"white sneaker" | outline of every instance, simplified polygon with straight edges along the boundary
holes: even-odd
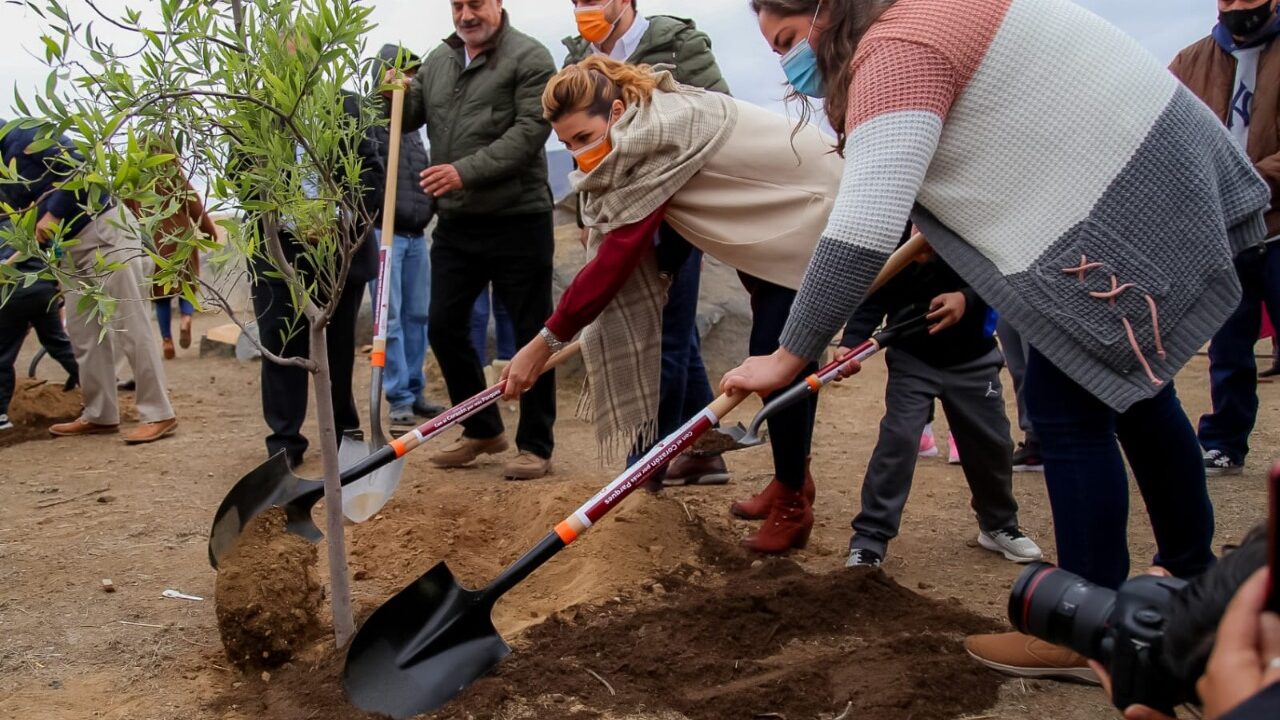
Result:
[[[989,551],[1002,554],[1006,559],[1016,563],[1028,563],[1042,560],[1042,550],[1016,526],[1011,527],[998,530],[992,532],[980,531],[977,539],[980,547]]]
[[[14,427],[7,414],[0,414],[0,431],[9,430]]]

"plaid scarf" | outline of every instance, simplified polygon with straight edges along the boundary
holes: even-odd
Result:
[[[611,131],[612,151],[591,173],[573,172],[570,178],[577,191],[587,194],[583,212],[590,230],[589,247],[596,251],[609,231],[640,221],[652,214],[705,165],[730,136],[737,119],[737,107],[728,96],[677,84],[668,70],[654,70],[658,88],[649,102],[630,106],[614,124]],[[650,252],[630,276],[613,301],[580,336],[586,377],[577,415],[594,422],[601,460],[608,463],[637,448],[649,447],[657,438],[662,319],[668,282],[659,275],[654,255]]]

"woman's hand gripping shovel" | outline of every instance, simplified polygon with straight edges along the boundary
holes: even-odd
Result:
[[[725,395],[676,430],[569,516],[486,587],[470,591],[459,584],[445,562],[439,563],[376,610],[361,627],[349,648],[344,673],[344,685],[352,703],[363,710],[385,714],[399,720],[442,707],[475,680],[491,670],[512,651],[493,626],[491,612],[497,600],[557,554],[709,430],[746,398],[745,394]],[[896,327],[886,329],[828,366],[839,376],[843,365],[869,358],[906,330]],[[909,263],[896,261],[902,249],[884,267],[872,288],[876,289]],[[811,391],[808,379],[798,384],[806,390],[793,396],[795,400]]]
[[[293,473],[282,451],[243,477],[227,494],[216,512],[211,528],[208,546],[210,563],[215,569],[236,543],[240,535],[252,519],[274,507],[283,507],[287,518],[287,531],[317,543],[324,537],[311,518],[311,509],[323,496],[323,482],[300,478]],[[340,482],[345,487],[386,465],[402,458],[411,451],[501,399],[505,390],[505,382],[499,382],[367,455],[341,473]],[[544,371],[554,368],[578,353],[580,344],[573,342],[547,361]]]

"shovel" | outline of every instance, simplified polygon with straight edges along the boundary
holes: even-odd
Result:
[[[240,535],[252,519],[274,507],[283,507],[287,518],[287,531],[313,542],[319,542],[324,536],[311,519],[311,509],[323,496],[323,482],[298,477],[292,471],[282,450],[238,481],[224,498],[215,515],[209,536],[208,551],[210,563],[215,569],[236,543]],[[353,465],[342,470],[340,480],[344,487],[388,464],[402,458],[409,452],[437,436],[450,427],[473,416],[500,399],[506,389],[503,381],[468,399],[360,459]],[[576,341],[552,357],[544,368],[544,372],[557,366],[577,354],[580,346]]]
[[[820,369],[803,384],[798,384],[786,393],[765,404],[746,427],[740,423],[728,428],[716,427],[691,450],[691,455],[710,456],[761,445],[767,438],[767,433],[763,431],[763,425],[767,419],[781,409],[812,393],[816,393],[826,384],[841,377],[840,368],[852,358],[846,356],[835,360]],[[900,246],[888,260],[868,294],[873,292],[908,265],[922,252],[929,248],[922,234],[916,233]],[[923,316],[908,322],[912,327],[900,327],[903,333],[924,327],[928,323]]]
[[[512,651],[492,624],[491,613],[496,601],[562,550],[688,447],[745,399],[746,395],[723,395],[667,437],[562,522],[486,587],[472,591],[461,586],[445,563],[439,563],[376,610],[356,634],[349,649],[344,670],[344,684],[351,703],[364,711],[386,714],[398,720],[441,708],[477,678],[490,671]],[[885,329],[833,363],[838,377],[841,365],[867,359],[904,332],[897,326]],[[872,286],[875,290],[908,263],[894,263],[895,254]],[[799,384],[810,392],[811,377]]]
[[[379,254],[379,268],[376,285],[376,301],[373,331],[373,348],[371,353],[370,416],[370,440],[364,448],[359,448],[358,443],[344,436],[342,442],[349,457],[358,451],[363,456],[369,456],[388,444],[382,425],[383,374],[385,369],[389,291],[388,283],[393,256],[394,227],[404,96],[404,87],[397,87],[392,95],[386,177]],[[348,519],[358,523],[372,517],[385,503],[400,483],[404,467],[404,459],[397,459],[354,482],[342,492],[343,512]]]

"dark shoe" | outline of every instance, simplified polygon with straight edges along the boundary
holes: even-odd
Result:
[[[160,421],[140,424],[123,437],[125,444],[132,445],[150,443],[172,435],[176,432],[178,422],[176,417]]]
[[[1013,455],[1013,472],[1044,472],[1043,463],[1038,443],[1020,442]]]
[[[136,381],[132,380],[118,382],[117,387],[118,391],[126,391],[131,392],[136,390]]]
[[[808,541],[814,522],[812,506],[802,491],[798,491],[782,486],[774,494],[774,499],[769,513],[756,533],[742,541],[742,546],[750,551],[767,554],[779,554],[794,549],[804,548]]]
[[[79,386],[79,378],[78,373],[70,374],[64,384],[63,389],[64,392],[69,392]]]
[[[728,483],[730,478],[727,467],[721,455],[706,456],[693,456],[684,452],[672,461],[663,480],[663,485],[720,485]]]
[[[438,467],[461,467],[474,461],[482,454],[495,454],[505,451],[509,446],[504,435],[499,435],[492,438],[484,439],[474,439],[463,436],[440,451],[430,457],[430,462]]]
[[[731,508],[731,514],[738,518],[746,520],[757,520],[764,519],[768,514],[773,503],[774,497],[778,491],[787,488],[775,477],[762,491],[749,500],[734,502]],[[816,487],[806,464],[806,476],[802,491],[806,499],[812,505],[816,497]]]
[[[426,419],[431,419],[443,413],[446,409],[445,407],[426,400],[425,398],[420,397],[414,400],[412,407],[412,411],[417,415]]]
[[[1205,471],[1206,476],[1217,476],[1240,475],[1244,470],[1244,464],[1235,462],[1221,451],[1216,449],[1207,451],[1204,455]]]
[[[1275,364],[1270,368],[1259,372],[1259,378],[1270,378],[1280,376],[1280,364]]]
[[[860,567],[873,567],[877,568],[881,566],[884,558],[878,553],[874,551],[862,548],[851,548],[848,555],[845,565],[847,568]]]
[[[100,434],[109,434],[118,432],[118,424],[111,425],[94,423],[82,417],[70,422],[55,424],[49,428],[50,435],[61,437],[69,437]]]
[[[417,425],[416,418],[412,405],[404,405],[402,406],[392,406],[389,412],[389,420],[392,426],[396,427],[413,426]]]

